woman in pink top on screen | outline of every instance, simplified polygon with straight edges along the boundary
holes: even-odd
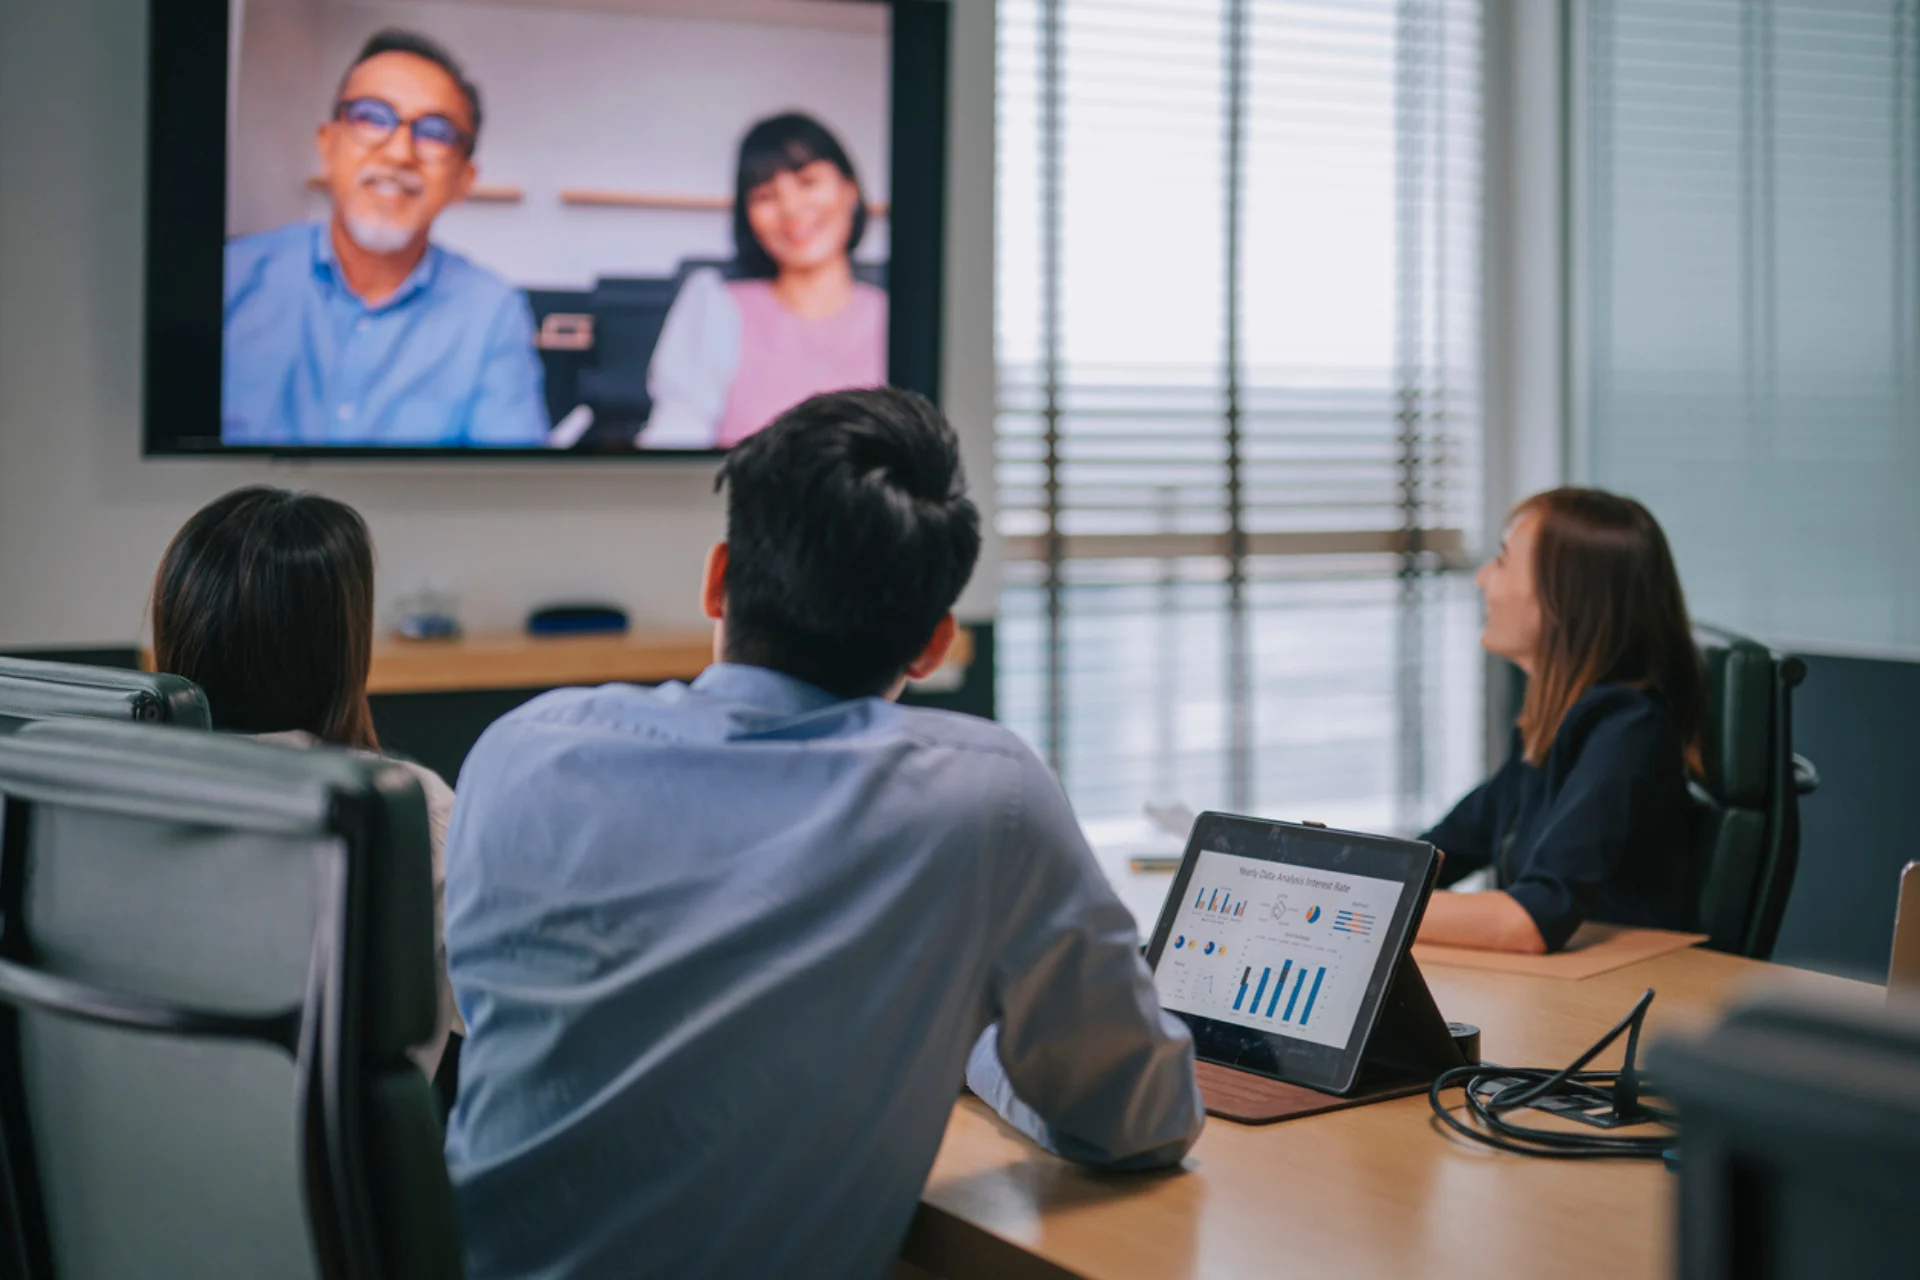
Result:
[[[886,383],[888,300],[884,291],[854,278],[851,256],[867,225],[867,208],[852,162],[839,142],[818,120],[791,112],[763,120],[751,127],[740,145],[733,218],[736,259],[732,280],[709,268],[690,274],[669,311],[649,369],[648,386],[654,409],[636,444],[648,448],[728,448],[762,428],[783,410],[817,393]]]

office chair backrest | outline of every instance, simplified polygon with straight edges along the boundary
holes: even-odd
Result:
[[[1799,839],[1798,797],[1818,784],[1811,765],[1792,753],[1791,691],[1805,678],[1804,664],[1746,638],[1702,626],[1695,633],[1705,667],[1708,713],[1703,745],[1704,776],[1691,788],[1694,802],[1689,891],[1697,930],[1709,934],[1709,947],[1755,958],[1770,956],[1796,871]]]
[[[1775,994],[1736,1008],[1705,1034],[1661,1035],[1645,1056],[1647,1078],[1659,1081],[1661,1097],[1678,1107],[1682,1138],[1677,1178],[1667,1179],[1674,1208],[1669,1273],[1683,1280],[1764,1276],[1771,1280],[1813,1280],[1911,1277],[1920,1272],[1920,1216],[1913,1213],[1913,1189],[1920,1176],[1920,1110],[1915,1107],[1913,1082],[1920,1077],[1920,1006],[1892,999],[1879,1007],[1824,992],[1793,997]]]
[[[169,724],[203,730],[211,726],[206,696],[194,683],[182,677],[83,665],[0,657],[0,733],[12,732],[33,721],[64,717]]]
[[[647,385],[652,355],[681,282],[681,278],[604,278],[597,280],[587,303],[594,320],[594,345],[591,360],[579,373],[579,394],[599,418],[639,421],[650,415],[652,404]]]
[[[435,1100],[405,1051],[431,1034],[435,1009],[430,856],[424,799],[408,772],[370,757],[323,749],[304,751],[141,726],[64,721],[38,723],[0,741],[0,1197],[0,1274],[24,1277],[196,1276],[445,1277],[460,1273],[459,1246]]]

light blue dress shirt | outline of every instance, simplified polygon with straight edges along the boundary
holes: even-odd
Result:
[[[447,942],[452,982],[469,1030],[446,1146],[472,1277],[885,1277],[895,1259],[963,1079],[1045,1146],[1083,1161],[1121,1167],[1157,1167],[1180,1159],[1203,1124],[1187,1030],[1160,1008],[1129,917],[1104,880],[1052,775],[1012,733],[993,722],[870,699],[846,701],[767,669],[718,664],[689,685],[564,690],[541,697],[490,727],[463,767],[447,853]]]
[[[522,291],[453,252],[432,245],[395,294],[370,308],[354,294],[338,271],[327,224],[297,224],[229,241],[225,253],[222,439],[226,444],[277,446],[542,446],[549,428],[530,306]]]

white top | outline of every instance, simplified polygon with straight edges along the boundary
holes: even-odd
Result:
[[[448,972],[444,932],[445,902],[445,844],[455,796],[452,788],[434,771],[416,763],[395,757],[379,756],[383,760],[400,765],[413,774],[425,795],[430,839],[434,910],[433,931],[438,993],[435,1027],[431,1038],[410,1051],[410,1055],[430,1081],[434,1077],[451,1032],[466,1033],[454,1000]],[[322,745],[314,735],[300,729],[252,736],[255,741],[304,748]]]
[[[729,391],[741,358],[741,315],[719,270],[704,267],[691,273],[678,291],[668,311],[649,366],[648,390],[653,410],[635,445],[648,448],[710,449],[715,446]]]

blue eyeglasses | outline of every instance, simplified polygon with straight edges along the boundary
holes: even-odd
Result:
[[[415,151],[423,162],[438,163],[468,153],[472,140],[470,134],[444,115],[428,114],[404,120],[392,104],[376,97],[362,97],[341,102],[336,106],[334,118],[348,127],[355,141],[370,149],[383,146],[403,125],[409,128]]]

